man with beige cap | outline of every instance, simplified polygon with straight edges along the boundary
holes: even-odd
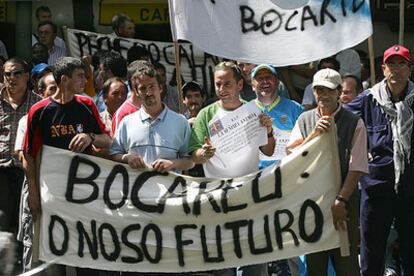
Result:
[[[329,131],[332,125],[336,124],[338,139],[338,148],[340,160],[342,185],[331,208],[334,226],[338,230],[347,227],[350,244],[350,256],[341,256],[339,248],[313,253],[306,256],[308,276],[316,276],[327,275],[327,268],[329,257],[333,262],[337,276],[359,275],[359,270],[357,246],[359,236],[358,225],[358,207],[359,201],[356,189],[359,178],[368,172],[367,156],[366,131],[362,120],[347,110],[343,109],[339,101],[342,80],[340,74],[332,69],[323,69],[314,74],[312,88],[317,103],[317,107],[301,114],[292,130],[288,150],[303,144],[324,132]]]

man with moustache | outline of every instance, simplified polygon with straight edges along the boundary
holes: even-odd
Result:
[[[4,231],[14,232],[16,230],[18,218],[18,206],[24,175],[21,162],[14,150],[19,120],[28,112],[31,106],[42,98],[38,95],[28,90],[29,74],[29,66],[24,60],[17,58],[11,58],[5,62],[3,66],[4,74],[4,85],[0,91],[0,176],[1,182],[0,205],[0,211],[4,213],[3,218],[5,222]]]
[[[205,95],[201,87],[198,83],[194,81],[192,81],[185,83],[182,88],[183,102],[186,108],[184,115],[187,119],[191,127],[195,120],[195,119],[202,107],[205,99]]]
[[[402,268],[402,275],[414,275],[414,188],[413,184],[414,174],[414,134],[413,130],[414,94],[414,83],[409,78],[413,70],[413,61],[411,51],[402,45],[395,45],[384,51],[382,68],[385,78],[379,83],[362,93],[348,105],[349,110],[361,117],[367,127],[368,133],[369,174],[361,179],[361,211],[360,215],[361,235],[361,266],[362,276],[384,275],[384,266],[386,245],[391,226],[393,222],[398,235],[400,260]]]
[[[126,163],[132,168],[152,168],[160,172],[188,170],[193,167],[193,163],[188,153],[188,142],[191,132],[191,130],[184,116],[170,110],[162,101],[161,97],[162,91],[161,80],[153,66],[144,64],[135,71],[130,80],[131,86],[140,98],[142,105],[138,111],[127,116],[122,120],[118,129],[115,134],[113,143],[110,149],[110,154],[115,161]]]
[[[359,237],[358,224],[358,212],[359,200],[356,187],[361,176],[368,172],[366,136],[366,131],[362,120],[350,112],[341,107],[339,100],[342,80],[340,75],[337,71],[327,68],[319,71],[313,76],[312,88],[317,103],[317,107],[301,114],[292,131],[288,148],[289,150],[309,141],[324,132],[332,131],[332,125],[336,124],[336,131],[338,138],[338,151],[340,159],[341,175],[341,186],[336,198],[331,207],[333,223],[337,230],[343,230],[347,228],[350,245],[350,256],[341,256],[339,248],[313,253],[306,255],[307,271],[309,276],[316,276],[327,275],[328,259],[332,259],[337,276],[359,275],[358,253],[357,246]]]

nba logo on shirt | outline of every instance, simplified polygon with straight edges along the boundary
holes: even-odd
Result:
[[[282,114],[281,119],[282,124],[286,124],[287,120],[287,115],[283,115]]]
[[[83,124],[76,124],[76,129],[77,133],[83,133]]]

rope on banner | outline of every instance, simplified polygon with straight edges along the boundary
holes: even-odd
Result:
[[[31,270],[18,275],[19,276],[29,276],[34,275],[46,269],[50,266],[55,263],[56,260],[52,260],[52,261],[45,263]]]

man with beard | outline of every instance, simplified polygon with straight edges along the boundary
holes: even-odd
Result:
[[[203,105],[205,99],[205,95],[201,87],[196,81],[191,81],[184,84],[182,88],[183,98],[183,103],[187,109],[184,115],[187,119],[191,128],[197,116]],[[204,177],[204,173],[203,168],[201,164],[196,164],[193,168],[188,171],[188,175],[195,177]]]
[[[187,110],[184,114],[184,115],[187,119],[191,127],[195,120],[195,119],[202,107],[205,99],[205,96],[203,91],[198,83],[194,81],[192,81],[185,83],[182,88],[183,102]]]
[[[171,110],[162,102],[161,97],[162,91],[161,80],[153,66],[144,64],[137,69],[130,79],[131,85],[140,98],[142,105],[138,111],[127,116],[122,120],[118,129],[115,134],[113,143],[110,150],[110,154],[115,161],[126,163],[132,168],[152,168],[160,172],[172,171],[180,171],[187,170],[193,167],[193,163],[188,153],[188,142],[190,137],[191,131],[186,119],[181,115]]]
[[[337,71],[327,68],[319,71],[313,76],[312,88],[317,103],[317,107],[300,115],[291,133],[288,149],[294,148],[309,141],[321,134],[328,131],[336,131],[337,135],[339,159],[341,174],[341,185],[336,198],[331,206],[332,216],[334,227],[338,230],[347,230],[350,246],[350,256],[341,256],[339,248],[317,252],[306,255],[307,271],[309,276],[327,275],[328,260],[331,259],[334,265],[335,271],[337,276],[359,275],[358,251],[357,246],[359,237],[358,224],[358,213],[359,201],[357,187],[360,177],[368,172],[367,147],[367,136],[365,127],[361,119],[343,108],[339,101],[342,80],[340,75]]]

